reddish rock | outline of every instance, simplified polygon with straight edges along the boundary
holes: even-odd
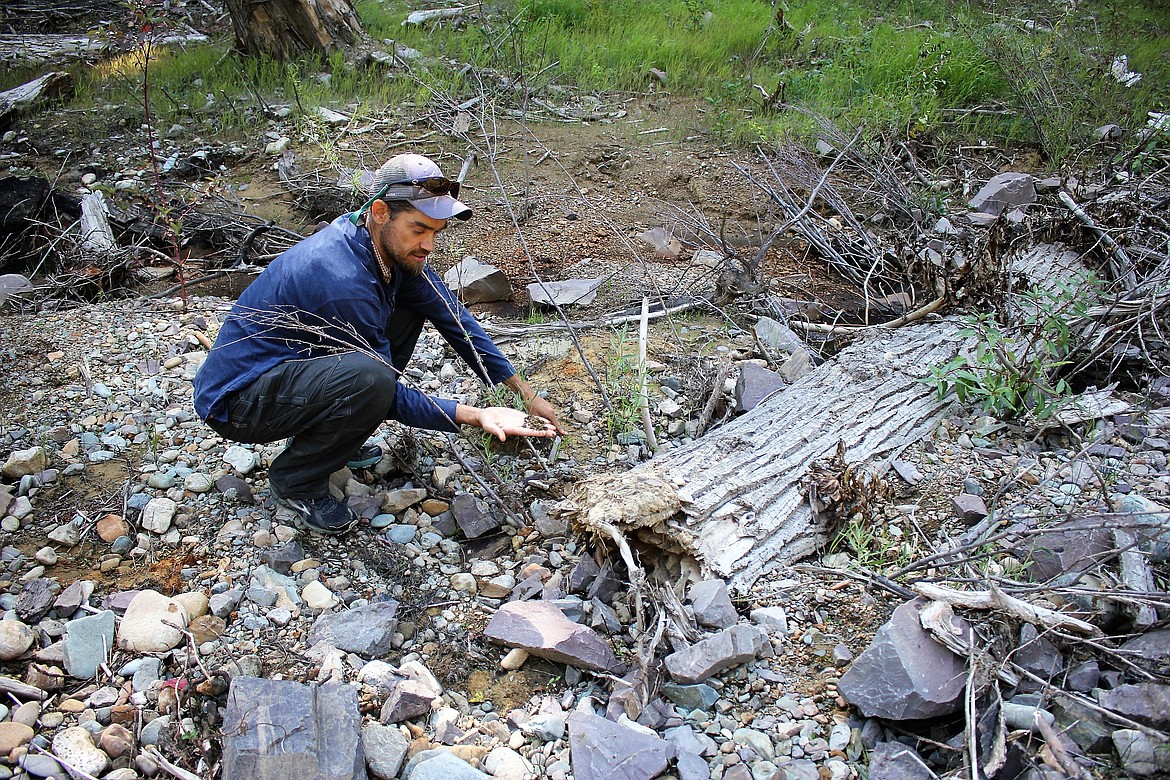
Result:
[[[510,602],[498,610],[483,632],[487,638],[510,647],[520,647],[532,654],[552,661],[590,670],[617,671],[619,664],[607,642],[590,628],[572,622],[554,605],[547,602]]]
[[[134,735],[125,727],[114,722],[103,731],[99,740],[99,746],[110,758],[114,759],[132,754],[135,748],[136,741]]]
[[[116,514],[108,514],[99,519],[96,525],[96,531],[99,537],[106,543],[112,543],[118,538],[129,534],[130,528],[127,522],[120,516]]]

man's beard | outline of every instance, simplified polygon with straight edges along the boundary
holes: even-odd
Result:
[[[390,264],[392,268],[403,270],[408,276],[415,277],[420,276],[425,265],[426,257],[418,258],[410,256],[403,256],[388,247],[383,246]]]

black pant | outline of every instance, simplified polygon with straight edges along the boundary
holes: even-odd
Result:
[[[269,469],[269,486],[275,494],[287,498],[318,498],[328,494],[328,476],[342,467],[388,416],[395,394],[397,377],[410,358],[422,328],[422,316],[398,310],[387,329],[394,357],[393,366],[363,353],[350,352],[310,359],[291,359],[271,369],[228,399],[228,421],[207,421],[216,432],[230,440],[247,443],[268,443],[289,437],[289,444],[274,460]]]

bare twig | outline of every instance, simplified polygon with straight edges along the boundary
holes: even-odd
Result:
[[[1000,610],[1027,622],[1040,625],[1047,629],[1063,628],[1091,636],[1102,636],[1101,630],[1092,624],[1057,611],[1034,605],[1004,593],[996,587],[994,583],[989,583],[991,589],[984,591],[960,591],[926,582],[916,582],[911,586],[914,591],[926,598],[968,608]]]
[[[649,297],[643,297],[642,310],[639,331],[639,344],[638,367],[640,384],[639,391],[639,405],[642,423],[648,447],[651,453],[656,452],[658,448],[648,402],[647,393],[647,373],[646,369],[648,329]]]

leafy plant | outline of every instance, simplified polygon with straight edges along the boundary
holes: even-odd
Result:
[[[932,367],[930,381],[936,387],[940,399],[953,391],[961,402],[975,401],[987,412],[1008,417],[1030,412],[1040,420],[1050,416],[1070,394],[1070,385],[1058,373],[1077,346],[1071,326],[1084,313],[1101,286],[1098,278],[1090,273],[1062,283],[1053,290],[1032,288],[1009,301],[1009,322],[1001,325],[991,313],[968,316],[960,336],[974,340],[973,350],[967,350],[943,364]]]
[[[830,548],[831,552],[840,552],[844,547],[850,551],[858,567],[870,571],[880,571],[887,568],[903,566],[911,560],[915,552],[913,546],[888,526],[877,525],[871,518],[852,518],[834,538]]]
[[[617,440],[623,434],[628,434],[638,429],[640,422],[639,400],[643,377],[636,356],[636,346],[631,344],[625,328],[616,332],[605,355],[605,371],[602,380],[612,404],[612,410],[607,413],[605,422],[611,443]]]

